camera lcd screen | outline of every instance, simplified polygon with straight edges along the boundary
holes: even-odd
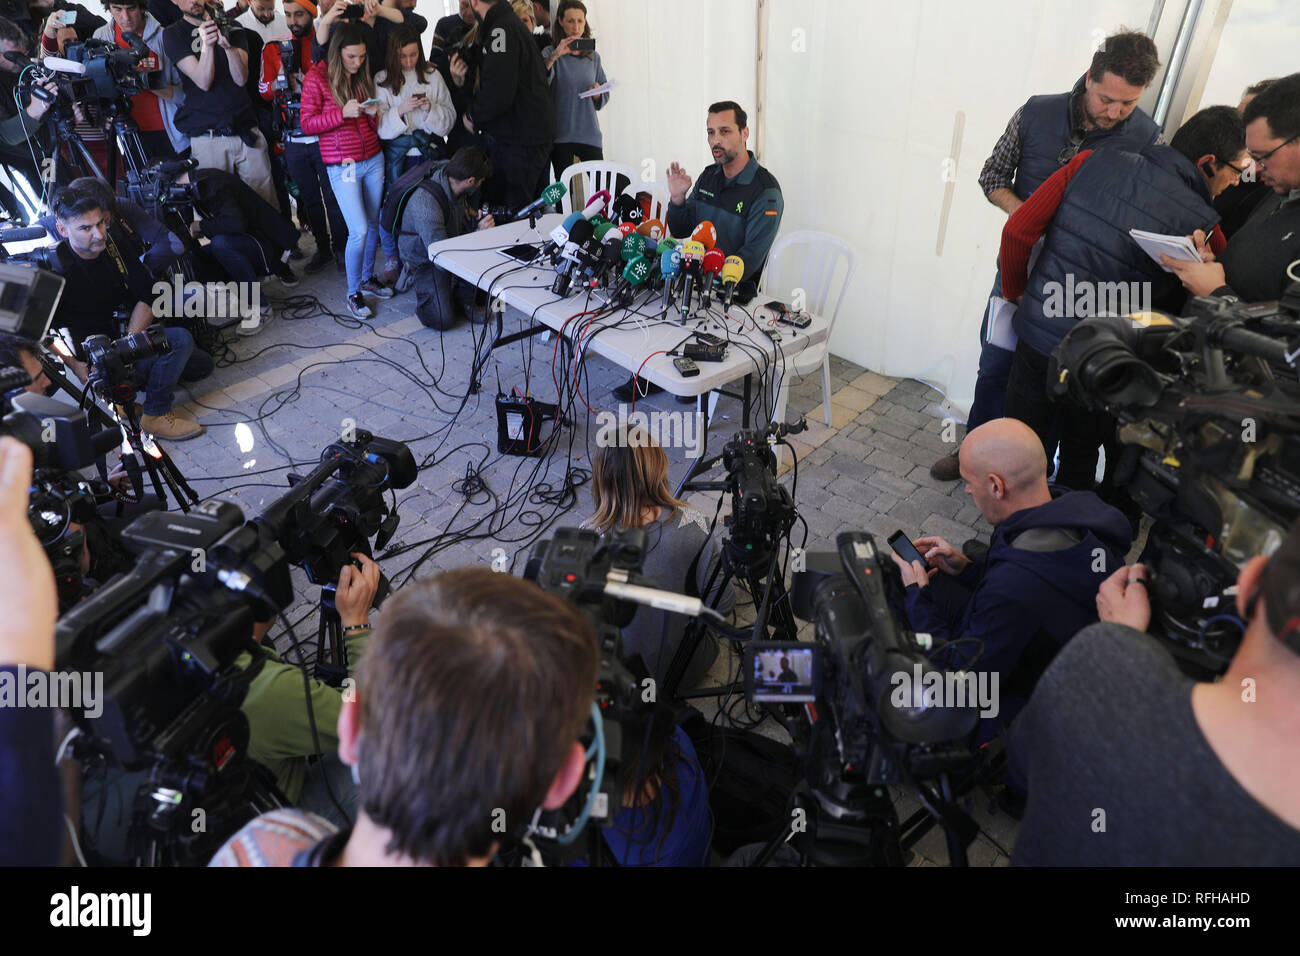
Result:
[[[819,679],[815,644],[782,643],[778,644],[754,642],[746,649],[747,679],[747,696],[752,702],[793,703],[813,702],[817,698]]]

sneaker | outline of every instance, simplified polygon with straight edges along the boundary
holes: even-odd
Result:
[[[141,428],[155,437],[177,441],[190,439],[204,433],[204,427],[193,420],[178,416],[173,409],[162,416],[143,415],[141,419]]]
[[[955,481],[960,479],[959,462],[958,455],[954,453],[940,459],[930,468],[930,476],[937,481]]]
[[[252,313],[242,318],[236,329],[237,334],[241,336],[253,336],[264,330],[272,318],[272,311],[270,305],[263,305],[258,313]]]
[[[273,273],[283,286],[287,288],[292,288],[297,286],[299,281],[288,262],[279,262]]]
[[[350,314],[354,317],[360,319],[370,318],[374,314],[366,303],[364,298],[359,292],[348,297],[347,301]]]
[[[414,270],[408,265],[403,263],[398,276],[394,284],[395,292],[400,294],[408,291],[413,287],[415,279]]]
[[[332,256],[327,252],[323,252],[318,250],[308,262],[305,267],[305,273],[311,275],[317,274],[323,270],[333,262]]]
[[[361,287],[362,291],[382,299],[391,298],[394,294],[393,290],[376,277],[372,276],[369,279],[363,282]]]
[[[380,279],[385,286],[394,287],[398,281],[400,276],[404,270],[403,264],[398,260],[390,260],[386,265],[385,270]]]
[[[629,402],[662,392],[662,388],[644,379],[633,378],[612,390],[613,395],[622,402]],[[634,394],[634,381],[635,383],[635,397]]]

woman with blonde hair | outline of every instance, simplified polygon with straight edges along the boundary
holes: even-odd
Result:
[[[720,554],[708,532],[708,521],[702,514],[672,495],[668,480],[669,464],[667,455],[645,430],[636,426],[619,426],[609,443],[599,448],[593,460],[592,489],[595,509],[585,526],[600,532],[641,527],[646,533],[646,555],[642,573],[663,589],[700,596],[724,615],[734,609],[735,595],[731,587],[721,590],[722,573],[714,574]],[[621,631],[625,656],[640,655],[648,673],[661,682],[682,638],[687,621],[684,617],[641,606],[630,624]],[[683,690],[699,684],[719,651],[715,637],[707,633],[688,665],[679,687]],[[704,595],[712,580],[712,592]]]

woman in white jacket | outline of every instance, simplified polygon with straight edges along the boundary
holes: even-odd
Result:
[[[385,69],[375,76],[380,120],[378,132],[384,150],[386,188],[392,184],[408,165],[417,161],[420,154],[414,134],[418,129],[444,139],[455,124],[456,110],[446,85],[437,69],[427,61],[417,34],[404,26],[394,31],[389,41]],[[381,240],[387,260],[383,280],[391,286],[398,276],[400,265],[396,241],[392,234],[381,228]]]

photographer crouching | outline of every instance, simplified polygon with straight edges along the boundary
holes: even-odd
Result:
[[[152,284],[142,265],[121,250],[108,232],[112,214],[98,192],[84,192],[65,187],[55,193],[52,205],[61,242],[54,249],[56,269],[68,281],[51,326],[67,330],[78,356],[68,365],[83,383],[88,377],[83,341],[90,335],[104,335],[116,339],[122,331],[114,315],[120,307],[129,312],[127,333],[141,332],[154,323]],[[210,374],[214,366],[212,357],[197,348],[188,330],[168,327],[164,332],[171,348],[168,354],[140,360],[134,367],[136,379],[144,386],[141,427],[157,437],[181,441],[203,433],[203,426],[173,409],[175,385],[181,381],[198,381]]]
[[[1056,657],[1012,731],[1008,750],[1012,774],[1028,785],[1028,802],[1012,860],[1014,865],[1291,866],[1300,858],[1300,525],[1297,521],[1272,557],[1254,556],[1239,570],[1233,611],[1245,633],[1221,681],[1198,683],[1184,675],[1163,645],[1145,633],[1152,615],[1150,571],[1141,564],[1120,568],[1103,583],[1096,598],[1100,622],[1083,629]],[[1099,808],[1104,812],[1104,829],[1097,825]]]

